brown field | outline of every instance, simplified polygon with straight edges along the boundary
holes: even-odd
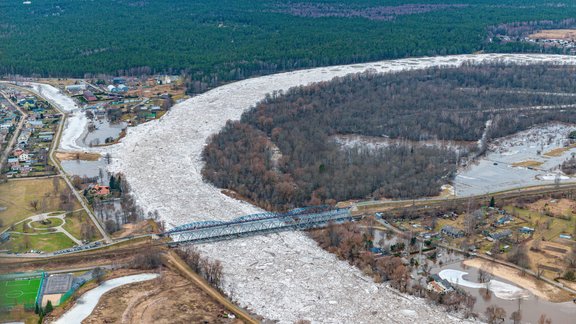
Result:
[[[92,161],[96,161],[100,159],[101,155],[97,153],[79,152],[56,152],[55,154],[56,158],[62,161],[63,160],[79,160]]]
[[[541,155],[551,157],[556,157],[560,156],[565,152],[570,150],[570,149],[575,147],[574,144],[567,147],[557,148],[550,151],[546,152]]]
[[[106,293],[101,299],[92,314],[82,322],[87,324],[98,323],[186,323],[241,323],[241,321],[229,319],[224,317],[227,312],[225,308],[213,300],[204,292],[189,281],[168,269],[162,268],[161,277],[153,280],[123,286]]]
[[[156,85],[155,86],[145,87],[142,88],[142,96],[146,97],[151,98],[155,96],[159,93],[163,94],[164,93],[172,94],[173,98],[177,97],[175,100],[183,98],[185,95],[185,88],[181,85],[176,84],[172,84]],[[140,96],[140,90],[131,90],[127,92],[127,95],[133,95]]]
[[[530,35],[529,34],[529,38],[534,39],[553,39],[572,40],[576,39],[576,30],[574,29],[554,29],[552,30],[543,30]]]
[[[543,162],[531,160],[526,160],[528,161],[524,161],[513,163],[512,166],[517,167],[531,167],[535,168],[540,166],[544,163]]]

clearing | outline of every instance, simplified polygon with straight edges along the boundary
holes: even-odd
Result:
[[[572,40],[576,39],[576,29],[552,29],[550,30],[542,30],[528,36],[531,39],[555,39],[568,40]]]
[[[161,277],[157,279],[121,286],[103,295],[91,315],[85,319],[82,323],[118,323],[122,322],[133,323],[222,323],[241,323],[241,321],[224,318],[227,313],[225,308],[217,303],[204,292],[186,279],[170,270],[163,268],[161,272]]]

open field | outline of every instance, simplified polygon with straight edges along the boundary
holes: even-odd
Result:
[[[31,216],[42,212],[41,209],[43,199],[45,202],[46,212],[59,210],[59,194],[54,192],[53,178],[45,178],[41,179],[31,179],[14,181],[10,181],[0,185],[0,205],[8,208],[0,213],[3,223],[2,230],[8,227],[12,224]],[[32,200],[39,200],[38,211],[36,211],[29,205]],[[65,181],[59,178],[59,184],[60,190],[67,187]],[[75,202],[74,210],[80,207],[79,203]]]
[[[96,161],[100,159],[101,155],[97,153],[81,152],[55,152],[55,157],[60,160],[77,160],[92,161]]]
[[[576,29],[551,29],[549,30],[542,30],[528,36],[531,39],[552,39],[571,40],[576,39]]]
[[[6,249],[12,252],[18,253],[22,253],[33,249],[45,252],[51,252],[71,247],[75,244],[72,240],[62,233],[36,234],[27,235],[15,233],[12,233],[10,239],[4,243],[0,245],[0,249]]]
[[[517,167],[538,167],[542,165],[544,163],[540,161],[528,160],[526,161],[512,163],[512,166]]]

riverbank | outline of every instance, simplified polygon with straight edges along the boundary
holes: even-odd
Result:
[[[529,291],[540,298],[553,302],[564,302],[571,301],[572,297],[568,292],[536,279],[529,275],[522,275],[518,270],[499,264],[478,258],[474,258],[463,261],[463,263],[468,266],[484,270],[495,276],[506,278],[508,280]]]

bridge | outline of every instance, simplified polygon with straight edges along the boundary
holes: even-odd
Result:
[[[338,208],[334,209],[327,206],[316,206],[314,207],[300,208],[284,213],[263,213],[243,216],[227,221],[204,221],[191,223],[176,227],[164,233],[163,236],[170,236],[173,241],[170,245],[176,245],[184,243],[204,243],[272,233],[284,231],[298,230],[302,230],[326,226],[329,222],[338,223],[348,222],[354,220],[348,208]]]

